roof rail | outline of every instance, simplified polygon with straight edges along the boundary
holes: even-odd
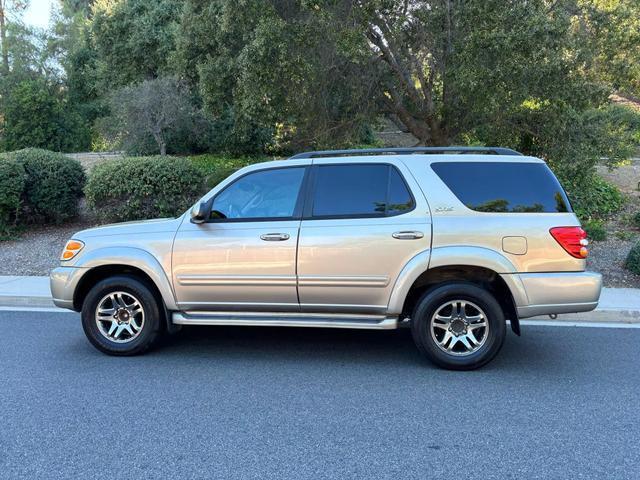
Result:
[[[472,154],[476,153],[485,154],[504,155],[521,156],[521,153],[508,148],[496,147],[479,147],[457,146],[451,146],[449,147],[419,147],[397,148],[382,148],[362,149],[334,150],[314,151],[299,153],[289,158],[292,159],[301,159],[343,156],[396,154],[397,155],[422,154]]]

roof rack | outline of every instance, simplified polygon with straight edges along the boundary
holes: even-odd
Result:
[[[479,147],[451,146],[449,147],[420,147],[398,148],[383,148],[361,149],[337,150],[314,151],[299,153],[289,158],[292,159],[301,159],[342,156],[371,155],[379,155],[394,154],[398,155],[421,154],[475,154],[473,153],[486,154],[520,156],[521,153],[508,148],[496,147]]]

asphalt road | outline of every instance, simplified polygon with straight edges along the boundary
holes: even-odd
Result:
[[[478,372],[453,372],[439,370],[422,360],[415,350],[408,331],[379,332],[264,328],[187,328],[159,349],[139,358],[112,358],[99,353],[86,342],[76,314],[0,312],[0,478],[90,478],[94,479],[155,478],[294,479],[403,478],[523,478],[640,478],[640,329],[610,329],[525,326],[521,339],[510,334],[499,358]]]

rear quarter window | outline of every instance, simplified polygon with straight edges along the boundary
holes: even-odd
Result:
[[[473,210],[483,212],[512,213],[548,213],[571,212],[571,207],[565,192],[559,182],[546,164],[542,163],[500,162],[435,162],[430,165],[437,175],[463,204]]]

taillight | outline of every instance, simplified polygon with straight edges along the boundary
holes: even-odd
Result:
[[[573,257],[582,259],[587,257],[588,253],[587,244],[588,246],[587,233],[580,227],[555,227],[550,229],[550,233],[559,244]]]

